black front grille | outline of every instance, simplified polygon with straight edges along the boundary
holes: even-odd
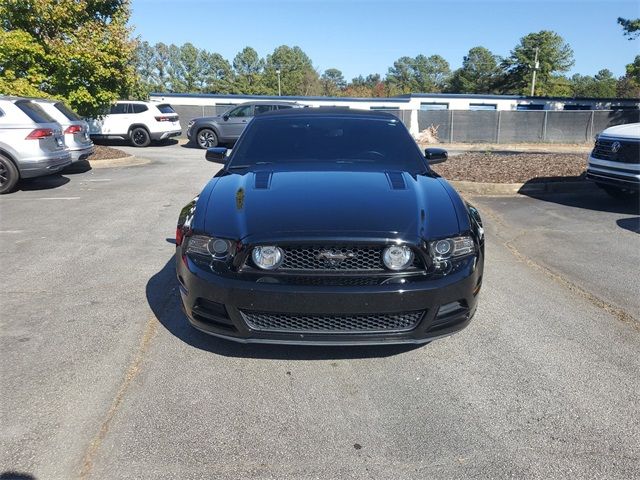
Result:
[[[279,271],[325,271],[380,272],[386,270],[382,261],[383,247],[319,246],[283,246],[284,259]],[[422,264],[416,255],[411,269],[420,268]],[[335,259],[330,258],[337,255],[342,255],[342,257]]]
[[[640,142],[627,141],[623,140],[603,139],[598,139],[592,152],[592,157],[599,159],[627,163],[640,163]],[[615,144],[618,143],[619,147]]]
[[[328,315],[282,314],[247,312],[240,312],[248,326],[253,330],[275,332],[293,332],[298,333],[307,332],[330,333],[367,333],[408,331],[416,327],[423,315],[423,311],[389,314]]]

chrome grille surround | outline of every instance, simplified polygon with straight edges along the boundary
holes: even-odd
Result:
[[[241,311],[241,315],[246,323],[252,330],[270,332],[295,333],[327,333],[331,334],[348,333],[384,333],[408,331],[414,329],[422,318],[425,312],[421,311],[398,313],[376,314],[328,315],[273,313],[268,313]]]

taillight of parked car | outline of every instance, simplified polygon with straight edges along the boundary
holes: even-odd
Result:
[[[54,131],[52,129],[48,128],[40,128],[32,131],[26,138],[26,139],[30,139],[34,140],[41,139],[53,136],[54,135]]]
[[[66,134],[70,134],[81,133],[82,131],[82,127],[78,125],[71,125],[63,132]]]
[[[157,116],[156,115],[155,120],[159,122],[169,121],[173,121],[178,120],[174,117],[166,116]]]

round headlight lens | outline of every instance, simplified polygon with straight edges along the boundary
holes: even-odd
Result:
[[[451,251],[451,242],[448,240],[440,240],[435,243],[434,249],[438,256],[442,257],[446,257],[450,255]]]
[[[219,258],[226,257],[229,253],[231,248],[231,244],[228,240],[213,238],[208,242],[208,249],[212,256]]]
[[[402,270],[410,266],[414,257],[412,250],[408,247],[395,245],[386,248],[383,253],[383,262],[388,269],[397,271]]]
[[[279,247],[273,246],[258,246],[253,249],[252,254],[252,259],[256,266],[262,269],[269,270],[274,270],[280,266],[284,258],[283,252]]]

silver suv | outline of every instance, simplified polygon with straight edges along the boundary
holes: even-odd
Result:
[[[68,147],[71,153],[72,162],[85,160],[94,153],[95,149],[94,145],[89,136],[89,127],[87,122],[70,109],[63,103],[59,101],[44,99],[32,99],[37,103],[62,127],[66,146]]]
[[[36,103],[32,100],[16,97],[0,96],[0,195],[12,191],[19,179],[48,175],[59,171],[71,163],[71,153],[65,144],[61,126]]]
[[[259,102],[251,102],[243,103],[231,108],[221,115],[217,116],[195,118],[189,122],[187,129],[187,136],[190,142],[195,142],[197,146],[204,149],[214,147],[221,143],[232,143],[237,140],[251,119],[256,115],[275,110],[295,108],[303,108],[304,105],[292,102],[278,101],[263,101]]]

